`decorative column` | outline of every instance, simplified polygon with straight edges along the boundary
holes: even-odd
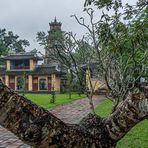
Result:
[[[6,63],[6,69],[9,70],[10,70],[10,60],[7,60]]]
[[[5,75],[5,85],[9,86],[9,76],[7,75]]]
[[[28,90],[31,91],[32,91],[32,81],[33,83],[32,79],[32,75],[29,75],[28,78]]]
[[[30,70],[34,70],[35,67],[34,62],[31,58],[30,60]]]
[[[58,77],[56,77],[55,82],[55,91],[56,91],[60,92],[60,78]]]
[[[57,90],[55,89],[56,81],[56,76],[57,75],[53,74],[51,76],[51,90],[53,91]]]

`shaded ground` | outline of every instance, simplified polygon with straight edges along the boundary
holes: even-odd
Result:
[[[90,112],[89,106],[89,102],[88,99],[84,98],[86,99],[82,99],[74,101],[71,103],[63,105],[58,106],[54,108],[49,109],[49,111],[62,120],[67,123],[79,123],[80,120]],[[30,146],[28,146],[22,142],[15,136],[10,132],[0,126],[0,148],[30,148]],[[93,100],[94,106],[98,105],[100,102],[100,101],[104,100],[104,97],[102,96],[94,96]]]

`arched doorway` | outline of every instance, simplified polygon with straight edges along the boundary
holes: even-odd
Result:
[[[45,79],[40,79],[39,82],[39,90],[48,90],[47,85],[47,80]]]
[[[16,90],[24,90],[25,88],[25,79],[22,77],[17,77],[16,82]]]

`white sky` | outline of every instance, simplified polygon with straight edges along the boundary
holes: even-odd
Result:
[[[48,32],[49,28],[49,23],[54,20],[55,16],[56,16],[58,21],[62,22],[62,30],[65,31],[71,31],[77,34],[79,38],[81,36],[87,31],[84,28],[78,24],[75,19],[70,17],[73,13],[80,17],[84,15],[83,8],[84,10],[84,1],[86,0],[0,0],[0,28],[6,28],[7,31],[13,31],[14,33],[19,35],[21,39],[25,39],[29,40],[30,44],[31,44],[28,50],[32,50],[32,49],[36,48],[39,50],[44,51],[42,46],[41,48],[38,43],[36,41],[36,33],[40,31]],[[123,0],[130,3],[135,2],[135,0]],[[98,15],[99,17],[99,13],[97,11]],[[88,21],[88,19],[85,20]]]

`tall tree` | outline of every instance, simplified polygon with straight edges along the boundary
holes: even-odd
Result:
[[[19,36],[17,35],[13,35],[15,34],[11,31],[8,31],[7,33],[6,29],[0,29],[0,57],[3,55],[4,56],[8,54],[10,52],[16,52],[14,53],[24,52],[25,50],[25,48],[23,47],[29,46],[29,42],[26,40],[19,39]],[[1,65],[5,64],[4,63],[3,59],[0,58],[0,66]]]
[[[8,31],[7,33],[6,29],[0,29],[0,55],[6,55],[9,51],[13,51],[17,53],[19,52],[23,52],[25,51],[24,47],[29,46],[29,42],[26,40],[19,39],[19,36],[17,35],[13,35],[15,34],[11,31]]]
[[[147,46],[148,30],[146,26],[147,22],[148,1],[138,1],[135,6],[131,6],[127,4],[123,7],[121,0],[111,0],[107,1],[97,0],[99,1],[91,0],[86,0],[85,5],[86,6],[92,3],[99,9],[102,9],[102,14],[101,18],[98,22],[94,22],[93,19],[94,10],[90,8],[84,9],[90,18],[90,25],[85,24],[84,18],[79,19],[74,15],[78,23],[83,26],[87,29],[92,40],[92,46],[95,50],[98,57],[98,61],[100,64],[100,71],[99,75],[105,80],[106,84],[113,95],[115,99],[115,106],[117,106],[121,100],[126,98],[128,94],[134,90],[140,77],[144,76],[147,71]],[[106,14],[104,10],[104,9],[106,9]],[[108,12],[112,11],[112,13]],[[120,12],[124,11],[124,13]]]

